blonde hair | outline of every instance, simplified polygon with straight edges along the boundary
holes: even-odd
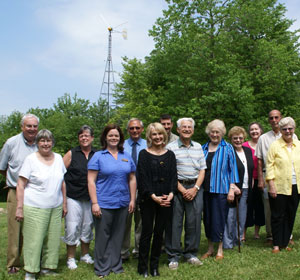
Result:
[[[151,135],[154,130],[158,132],[163,134],[164,139],[163,141],[164,147],[167,144],[168,136],[166,131],[162,125],[160,123],[156,122],[154,123],[150,123],[147,128],[146,130],[146,134],[147,146],[150,147],[152,146],[152,142]]]
[[[244,139],[248,138],[247,137],[247,133],[246,131],[243,127],[237,126],[232,127],[229,131],[228,134],[229,139],[231,140],[233,135],[242,134],[243,134]]]

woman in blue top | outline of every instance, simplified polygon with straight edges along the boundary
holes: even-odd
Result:
[[[135,165],[130,155],[123,150],[124,137],[119,125],[110,124],[105,127],[100,139],[103,150],[96,152],[88,164],[88,187],[90,196],[92,203],[92,212],[95,217],[95,244],[94,267],[96,275],[100,278],[107,276],[110,272],[119,273],[123,272],[121,256],[121,250],[125,227],[127,214],[134,211],[135,204],[136,188]]]
[[[210,122],[207,126],[205,131],[208,135],[210,139],[207,143],[203,145],[203,150],[206,160],[207,167],[203,184],[204,190],[203,201],[204,199],[204,221],[205,231],[209,246],[208,251],[202,256],[202,260],[214,255],[214,242],[219,243],[216,259],[217,260],[223,259],[223,236],[229,207],[227,200],[231,203],[234,199],[234,196],[240,194],[240,189],[234,184],[239,182],[239,178],[234,150],[232,146],[223,139],[223,137],[226,133],[225,125],[223,121],[217,119]]]

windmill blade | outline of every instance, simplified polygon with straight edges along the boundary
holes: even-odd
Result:
[[[128,23],[128,21],[127,21],[125,22],[124,22],[120,24],[113,28],[115,29],[123,25]]]
[[[110,25],[106,20],[105,18],[101,13],[100,16],[102,20],[107,27],[110,27]]]
[[[122,36],[124,40],[127,40],[127,29],[124,28],[122,32]]]

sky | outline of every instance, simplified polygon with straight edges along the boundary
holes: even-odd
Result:
[[[154,42],[148,33],[158,17],[162,16],[162,10],[167,8],[167,3],[163,0],[26,0],[0,0],[0,115],[8,115],[15,111],[25,112],[30,108],[51,108],[64,93],[76,94],[79,98],[88,99],[92,103],[99,99],[108,52],[108,29],[109,25],[120,32],[126,27],[128,40],[124,40],[121,33],[117,33],[112,33],[112,57],[115,81],[119,81],[119,76],[122,70],[122,57],[137,58],[143,60],[145,56],[149,55],[154,46]],[[300,6],[297,0],[279,0],[287,6],[286,18],[297,20],[291,29],[300,29]]]

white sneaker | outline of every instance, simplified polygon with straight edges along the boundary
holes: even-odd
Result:
[[[67,265],[68,269],[73,270],[77,268],[77,264],[76,263],[75,258],[68,258],[67,263]]]
[[[168,266],[170,266],[168,267],[172,270],[176,270],[178,267],[178,262],[176,261],[171,261]]]
[[[40,273],[45,276],[58,276],[59,274],[51,270],[47,269],[41,269]]]
[[[82,261],[88,264],[94,264],[94,260],[92,258],[89,254],[87,254],[85,255],[80,258],[80,261]]]
[[[25,280],[35,280],[36,278],[35,279],[35,274],[34,273],[30,273],[26,272],[25,276]]]
[[[202,263],[197,257],[192,257],[188,259],[187,258],[187,262],[194,265],[198,266],[203,265],[203,261]]]

